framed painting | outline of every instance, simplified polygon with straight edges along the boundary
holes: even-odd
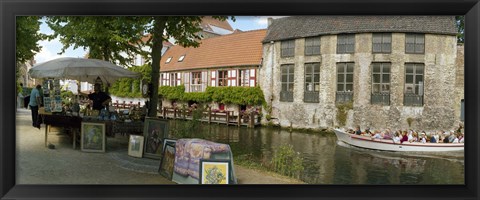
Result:
[[[106,139],[105,130],[105,125],[104,123],[100,123],[82,122],[81,127],[81,151],[90,152],[105,152]]]
[[[165,151],[166,145],[167,144],[172,144],[175,148],[176,140],[177,139],[164,138],[163,143],[162,156],[164,151]]]
[[[130,135],[129,142],[128,151],[128,155],[133,157],[137,157],[141,158],[143,155],[144,137],[145,136],[134,135]]]
[[[199,172],[199,184],[229,184],[230,182],[230,178],[229,176],[231,168],[231,161],[229,160],[224,159],[220,160],[214,159],[216,160],[210,159],[201,159],[200,161]]]
[[[175,154],[175,142],[164,142],[164,149],[162,155],[162,157],[159,168],[159,173],[163,176],[167,178],[168,180],[172,180],[173,172],[174,168]]]
[[[144,152],[143,156],[147,158],[160,159],[162,154],[163,146],[163,140],[167,137],[168,133],[168,120],[164,119],[154,118],[145,118],[144,126],[144,130],[143,132],[145,141]]]

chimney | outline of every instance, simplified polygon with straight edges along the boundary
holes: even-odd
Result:
[[[268,20],[268,24],[267,28],[272,24],[273,20],[273,18],[272,17],[268,17],[267,20]]]

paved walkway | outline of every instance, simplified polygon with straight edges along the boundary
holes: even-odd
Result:
[[[30,110],[21,108],[17,110],[16,123],[16,141],[17,184],[175,184],[157,173],[160,161],[146,158],[138,158],[132,157],[127,155],[128,139],[126,136],[107,137],[107,148],[105,153],[92,153],[80,151],[78,145],[76,150],[72,149],[71,138],[60,132],[50,132],[48,138],[48,142],[55,145],[55,149],[49,149],[45,147],[44,142],[45,124],[40,130],[31,126],[31,121]],[[297,184],[302,182],[272,173],[248,169],[235,164],[236,175],[240,184]]]

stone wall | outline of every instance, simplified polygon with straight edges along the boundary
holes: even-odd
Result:
[[[463,71],[463,66],[457,58],[456,36],[425,34],[425,54],[405,54],[405,33],[392,33],[392,53],[386,54],[372,54],[372,33],[363,33],[355,35],[355,54],[336,54],[337,35],[327,35],[321,37],[321,55],[311,56],[304,56],[304,38],[296,39],[295,44],[295,57],[281,58],[280,53],[281,42],[264,43],[263,64],[259,72],[259,83],[263,90],[266,100],[272,107],[273,122],[283,126],[291,126],[295,128],[310,128],[317,129],[338,126],[337,109],[335,104],[336,84],[336,62],[354,62],[354,96],[353,109],[349,111],[346,124],[347,127],[352,127],[358,124],[362,127],[381,128],[408,128],[407,118],[413,118],[412,128],[429,130],[434,129],[450,129],[458,123],[460,110],[460,104],[459,99],[463,98],[463,81],[459,80]],[[405,63],[425,63],[424,80],[424,106],[420,107],[403,106],[403,100],[405,76]],[[370,104],[371,84],[371,62],[391,62],[391,93],[389,106],[374,105]],[[304,63],[320,62],[320,90],[319,103],[303,103],[304,79]],[[294,102],[282,102],[278,100],[281,89],[280,68],[281,64],[294,64]]]

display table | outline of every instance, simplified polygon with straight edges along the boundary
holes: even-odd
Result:
[[[75,150],[76,144],[77,131],[79,133],[81,126],[82,118],[77,116],[68,116],[45,112],[43,107],[39,109],[39,114],[42,119],[42,122],[46,125],[45,128],[45,146],[47,146],[49,127],[53,126],[56,127],[71,128],[73,133],[73,147]]]

